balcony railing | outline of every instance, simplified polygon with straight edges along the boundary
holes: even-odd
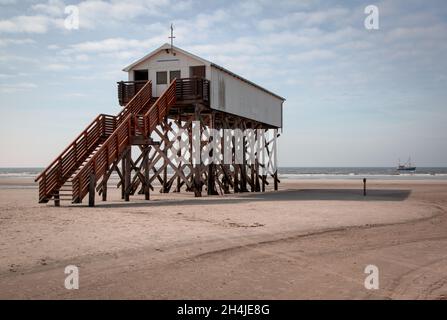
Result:
[[[209,80],[202,78],[182,78],[176,80],[176,97],[178,101],[191,100],[202,100],[207,103],[209,102],[209,90],[210,84]]]
[[[210,89],[210,81],[206,79],[202,78],[181,78],[176,80],[176,99],[178,102],[194,100],[200,100],[209,105]],[[118,97],[120,105],[124,105],[131,100],[134,95],[143,87],[146,81],[122,81],[118,83]]]
[[[118,82],[118,97],[119,103],[121,106],[125,106],[138,92],[138,91],[142,89],[143,87],[147,82],[146,80],[141,80],[143,81],[122,81]]]

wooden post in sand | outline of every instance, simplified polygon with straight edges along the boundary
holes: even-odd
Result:
[[[216,179],[215,175],[216,173],[215,166],[212,159],[210,163],[208,164],[207,185],[207,194],[210,195],[218,195],[218,193],[216,189]],[[215,121],[214,114],[211,114],[209,118],[209,126],[210,130],[214,129],[215,127]],[[212,137],[210,132],[210,136],[208,142],[209,143],[214,143],[213,139],[216,139],[216,137]],[[211,160],[213,157],[215,151],[211,149],[210,154]]]
[[[102,193],[102,201],[107,201],[107,180],[105,180],[103,184]]]
[[[150,200],[150,194],[149,175],[149,147],[145,147],[147,148],[143,149],[145,153],[143,162],[144,170],[144,178],[145,182],[144,187],[145,200]]]
[[[366,196],[366,183],[367,179],[365,178],[363,178],[363,195]]]
[[[94,172],[91,172],[89,178],[89,207],[94,207],[95,205],[95,180],[96,178]]]
[[[279,182],[278,178],[277,169],[274,173],[274,190],[277,191],[278,189],[278,180]]]
[[[273,155],[274,167],[274,190],[277,191],[278,189],[278,175],[277,170],[278,172],[277,159],[277,140],[276,142],[277,136],[277,130],[275,129],[274,128],[273,133],[274,136],[272,149]]]
[[[60,196],[59,191],[56,191],[55,195],[54,196],[54,201],[55,207],[59,207],[60,205]]]
[[[201,197],[202,195],[202,182],[201,163],[200,159],[201,141],[201,118],[200,116],[201,108],[199,104],[195,104],[194,109],[194,119],[195,121],[199,121],[198,136],[198,140],[197,144],[199,155],[198,163],[193,164],[193,188],[195,196],[196,197]]]
[[[233,175],[234,187],[233,185],[234,193],[236,193],[240,192],[239,185],[239,164],[236,164],[236,141],[234,135],[232,138],[232,142],[233,164],[234,171]]]
[[[124,177],[124,198],[125,202],[130,200],[130,195],[131,165],[131,149],[129,146],[125,153],[124,160],[124,164],[125,172],[123,173]]]
[[[243,156],[242,160],[242,164],[240,166],[240,175],[241,173],[240,180],[240,192],[248,192],[247,185],[247,180],[246,163],[247,165],[246,158],[246,140],[245,135],[242,139],[242,154]]]
[[[121,198],[124,199],[125,197],[125,185],[124,176],[126,171],[125,170],[126,165],[125,160],[125,156],[123,156],[121,160],[121,176],[120,174],[121,182]]]
[[[177,138],[179,147],[177,154],[179,161],[177,167],[178,171],[182,170],[182,163],[181,159],[182,151],[182,137],[180,134]],[[181,181],[182,183],[180,176],[178,176],[177,179],[176,188],[176,192],[178,192],[178,194],[181,190]],[[182,126],[182,122],[179,116],[177,118],[177,130],[180,130]]]

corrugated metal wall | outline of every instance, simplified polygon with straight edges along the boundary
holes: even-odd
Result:
[[[244,81],[239,79],[224,71],[211,66],[211,87],[210,91],[211,99],[211,107],[218,110],[225,111],[229,113],[256,120],[273,126],[282,127],[282,99],[274,96]]]

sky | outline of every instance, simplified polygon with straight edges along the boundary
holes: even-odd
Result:
[[[120,111],[116,91],[116,82],[128,78],[121,69],[169,40],[170,24],[175,28],[175,45],[220,65],[286,98],[284,106],[284,127],[279,142],[279,166],[395,166],[400,157],[403,161],[410,156],[417,166],[447,166],[447,1],[390,0],[386,1],[254,0],[250,1],[136,0],[124,1],[0,0],[0,167],[42,167],[48,165],[99,113],[114,114]],[[365,29],[365,8],[374,4],[379,10],[378,29]],[[65,8],[74,4],[79,11],[79,29],[67,29]]]

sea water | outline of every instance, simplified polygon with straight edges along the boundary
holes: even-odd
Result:
[[[447,167],[418,167],[415,172],[399,172],[393,167],[279,167],[279,174],[282,179],[354,179],[365,178],[388,179],[447,179]],[[36,178],[39,173],[43,171],[43,168],[35,167],[30,168],[0,168],[0,177],[21,178]],[[168,169],[168,173],[173,174],[172,170]]]

